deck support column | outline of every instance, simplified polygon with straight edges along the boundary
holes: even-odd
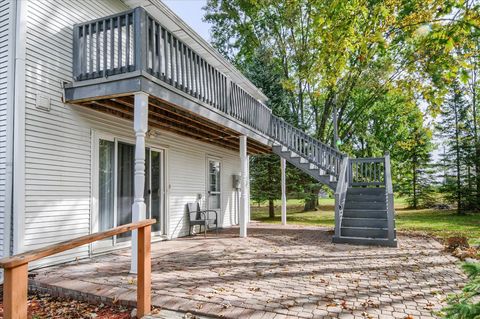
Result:
[[[247,224],[248,204],[249,206],[248,197],[248,186],[247,182],[248,176],[248,166],[247,143],[247,136],[240,136],[240,152],[241,174],[241,188],[240,211],[239,217],[240,231],[240,237],[247,237]]]
[[[287,223],[287,215],[286,217],[287,212],[287,208],[286,189],[286,159],[282,158],[281,159],[281,199],[282,203],[281,210],[281,217],[282,225],[286,225]]]
[[[250,155],[247,154],[247,204],[248,202],[247,209],[247,224],[251,222],[251,216],[250,197]]]
[[[136,222],[140,220],[146,219],[146,206],[144,200],[145,172],[145,137],[148,127],[148,94],[141,92],[137,92],[134,97],[134,129],[136,138],[135,147],[134,187],[134,202],[132,206],[132,222]],[[132,244],[131,273],[137,274],[138,246],[138,231],[134,230],[132,233]]]

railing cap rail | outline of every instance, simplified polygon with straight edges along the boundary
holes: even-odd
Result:
[[[355,162],[384,162],[385,160],[385,158],[383,157],[374,157],[370,158],[351,158],[350,161]]]
[[[95,19],[82,22],[76,23],[72,26],[74,30],[77,26],[78,27],[99,22],[122,16],[133,13],[136,10],[144,10],[144,8],[142,7],[136,7],[136,8],[128,10],[113,14],[103,17],[97,18]]]
[[[0,268],[13,268],[42,258],[68,250],[77,247],[110,237],[118,234],[137,229],[152,225],[156,223],[156,219],[148,219],[116,227],[109,230],[88,235],[65,241],[55,244],[9,257],[0,259]]]

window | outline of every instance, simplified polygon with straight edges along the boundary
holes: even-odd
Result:
[[[208,182],[208,192],[207,201],[208,209],[218,210],[221,209],[221,188],[220,184],[221,180],[220,181],[221,175],[221,165],[219,161],[210,159],[208,161],[208,174],[207,178]]]

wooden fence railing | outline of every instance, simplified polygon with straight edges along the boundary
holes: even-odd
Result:
[[[133,230],[138,229],[138,258],[137,291],[137,316],[140,318],[151,311],[151,225],[155,223],[155,219],[149,219],[120,226],[109,230],[80,237],[35,250],[5,258],[0,259],[0,267],[4,269],[3,303],[4,319],[27,319],[28,272],[28,264],[36,260],[77,247]]]

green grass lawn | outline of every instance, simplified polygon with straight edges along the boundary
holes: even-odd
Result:
[[[396,200],[396,226],[398,231],[415,232],[422,232],[442,239],[454,236],[464,236],[468,238],[470,242],[480,244],[480,213],[461,216],[450,210],[441,210],[427,209],[415,210],[407,208],[404,200],[400,198]],[[334,223],[334,203],[333,199],[320,199],[320,206],[319,210],[310,212],[303,212],[303,200],[288,200],[287,207],[287,222],[294,224],[325,226],[333,227]],[[275,213],[277,217],[273,220],[268,217],[268,208],[266,203],[261,205],[253,204],[251,209],[252,219],[270,223],[280,223],[281,205],[281,201],[275,201]]]

